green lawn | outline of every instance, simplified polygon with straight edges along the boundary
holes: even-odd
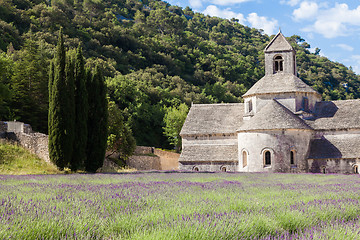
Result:
[[[16,145],[10,144],[0,144],[0,174],[24,175],[25,174],[49,174],[60,173],[54,165],[47,163],[28,151],[23,148]]]
[[[0,176],[0,239],[183,239],[360,239],[360,175],[283,174],[245,173],[132,173],[130,174],[86,174],[23,176]]]

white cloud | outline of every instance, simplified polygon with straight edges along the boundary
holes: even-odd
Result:
[[[334,45],[331,46],[335,47],[338,47],[344,50],[348,51],[352,51],[355,49],[351,46],[346,44],[338,44]]]
[[[293,16],[295,21],[306,20],[311,20],[315,18],[318,12],[318,7],[317,3],[313,2],[308,2],[306,1],[301,3],[299,8],[294,10],[293,12]]]
[[[198,8],[202,7],[202,0],[189,0],[189,3],[191,7]]]
[[[211,1],[213,4],[225,6],[228,5],[236,4],[246,2],[251,1],[253,0],[213,0]]]
[[[300,1],[301,0],[281,0],[280,3],[280,4],[284,4],[292,6],[292,7],[297,5]]]
[[[360,55],[355,55],[351,56],[351,62],[354,64],[350,64],[352,67],[354,72],[358,74],[360,74]]]
[[[247,20],[251,25],[252,27],[260,29],[263,29],[265,33],[269,35],[274,34],[276,29],[278,25],[278,21],[274,19],[268,20],[267,17],[262,16],[258,16],[257,13],[250,13],[247,18]]]
[[[278,26],[278,21],[274,19],[269,19],[266,17],[262,16],[258,16],[258,14],[256,13],[250,13],[246,19],[243,14],[234,12],[230,8],[222,9],[221,9],[214,5],[210,5],[206,7],[206,9],[202,12],[206,15],[215,16],[228,19],[234,18],[239,20],[239,23],[244,24],[247,22],[254,28],[263,29],[266,34],[270,35],[275,33],[275,31]]]
[[[204,14],[212,16],[215,16],[228,19],[235,18],[239,20],[239,23],[244,24],[245,20],[244,16],[240,13],[236,13],[232,11],[228,8],[223,10],[214,5],[209,5],[203,12]]]
[[[350,34],[355,31],[360,32],[360,6],[353,10],[349,9],[348,5],[344,3],[339,5],[337,2],[333,8],[320,9],[317,14],[316,19],[314,23],[302,29],[302,31],[319,33],[320,34],[327,38],[334,38],[340,36],[345,36]]]

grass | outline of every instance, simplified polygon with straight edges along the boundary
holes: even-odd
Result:
[[[60,173],[54,165],[47,163],[33,154],[21,147],[11,144],[5,143],[0,145],[0,173],[3,174],[19,175],[30,174],[51,174]]]
[[[277,174],[254,173],[250,174],[238,173],[174,173],[94,174],[51,175],[31,176],[0,176],[0,239],[217,239],[359,239],[360,231],[360,175]]]

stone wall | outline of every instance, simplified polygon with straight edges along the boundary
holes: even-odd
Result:
[[[0,138],[6,139],[15,142],[28,150],[47,162],[50,162],[48,148],[48,135],[33,132],[30,125],[15,121],[3,122],[0,121]],[[179,154],[155,149],[154,147],[137,146],[133,156],[128,159],[127,164],[130,167],[139,170],[174,170],[178,169],[178,162]],[[114,157],[119,157],[116,153],[111,156]]]
[[[28,134],[19,132],[9,132],[7,133],[6,134],[6,138],[17,143],[21,146],[29,150],[40,158],[46,161],[46,162],[50,162],[48,148],[48,137],[46,134],[36,133],[32,133]]]
[[[134,168],[138,170],[178,170],[178,161],[180,154],[174,153],[153,148],[154,147],[137,146],[133,156],[128,159],[126,163],[130,168]]]
[[[139,155],[152,154],[154,153],[154,149],[153,147],[141,146],[137,146],[134,152],[134,155]]]
[[[31,127],[29,124],[25,124],[21,122],[11,121],[6,122],[0,122],[0,138],[6,139],[16,143],[25,148],[47,162],[50,162],[49,158],[48,145],[48,136],[41,133],[37,133],[33,132]]]
[[[312,136],[312,132],[307,130],[293,130],[289,129],[283,131],[279,130],[255,132],[240,132],[238,135],[239,157],[239,166],[238,171],[245,172],[308,172],[307,157],[310,140]],[[264,154],[266,151],[270,151],[271,165],[267,166],[264,163]],[[247,152],[247,164],[245,167],[242,161],[243,156],[242,155],[243,151]],[[294,163],[293,167],[290,163],[290,159],[291,151],[294,151]]]
[[[200,171],[215,172],[219,172],[221,171],[226,172],[233,172],[237,171],[238,166],[237,163],[233,162],[179,162],[179,169],[186,171]]]
[[[154,154],[160,157],[160,166],[161,166],[160,170],[178,170],[179,168],[179,164],[178,159],[179,161],[180,154],[171,152],[165,151],[159,149],[155,149]]]
[[[295,51],[291,51],[285,50],[286,51],[266,52],[265,55],[265,74],[268,75],[274,74],[274,58],[277,56],[281,56],[283,59],[283,73],[292,74],[296,75],[297,70],[296,69]]]
[[[138,155],[134,155],[130,157],[129,158],[126,163],[130,168],[134,168],[138,170],[161,170],[161,168],[160,157],[156,156]]]
[[[308,159],[309,171],[309,172],[316,173],[340,173],[351,174],[355,173],[355,166],[360,166],[360,160],[356,159]]]

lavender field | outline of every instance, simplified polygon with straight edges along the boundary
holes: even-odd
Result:
[[[209,173],[134,173],[128,174],[10,176],[0,176],[0,239],[360,239],[360,175],[271,174]]]

